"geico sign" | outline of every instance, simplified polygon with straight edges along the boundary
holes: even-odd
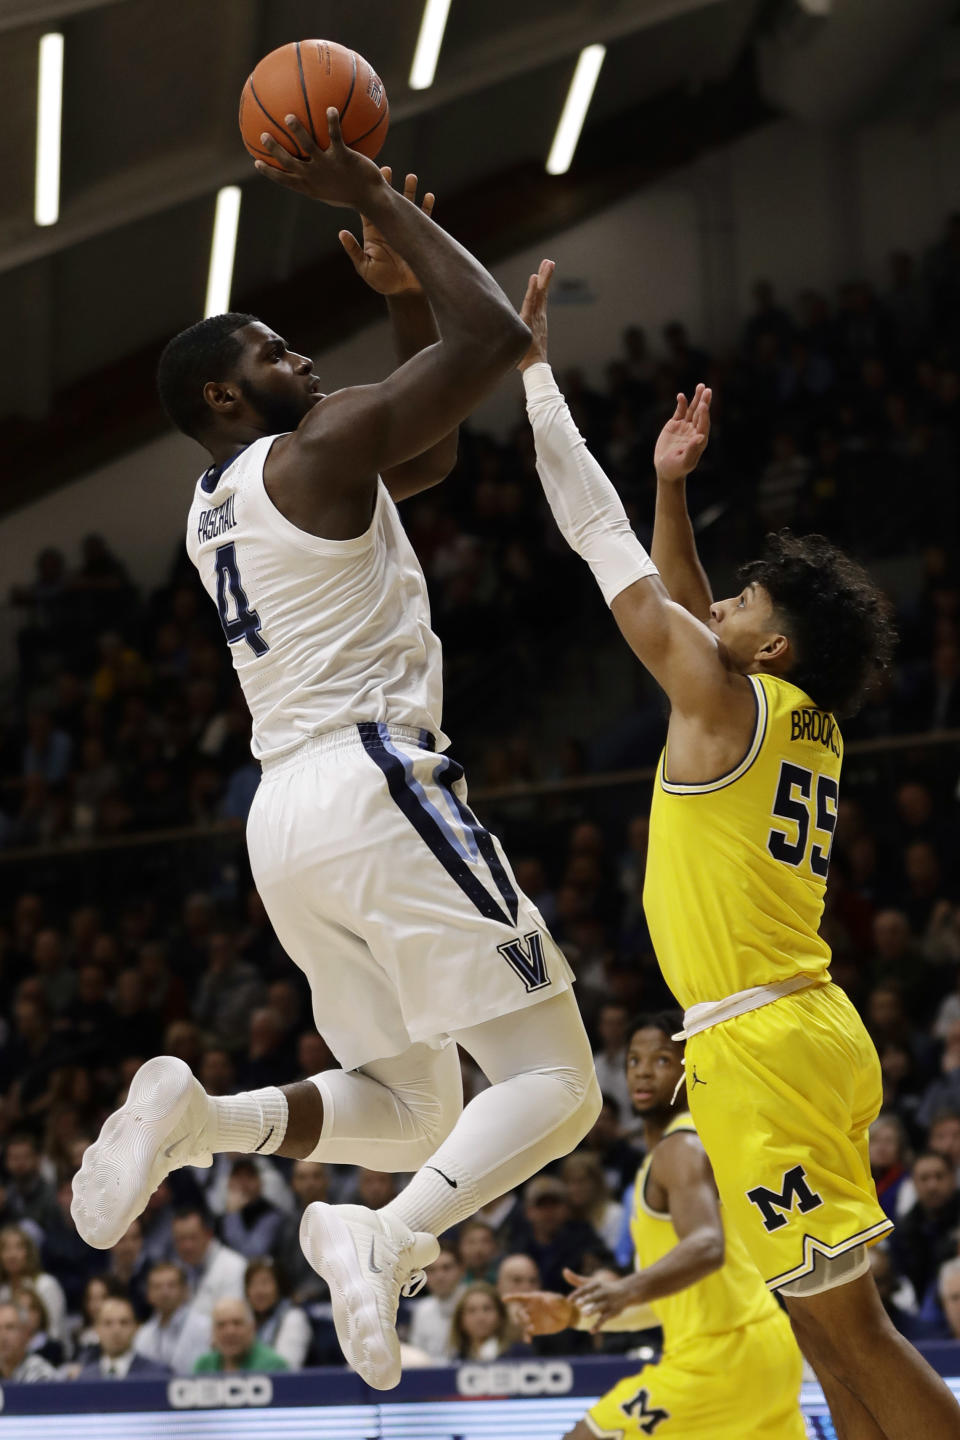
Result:
[[[230,1374],[175,1379],[169,1382],[167,1396],[169,1405],[175,1409],[257,1406],[268,1406],[273,1400],[272,1380],[267,1375]]]
[[[486,1365],[461,1365],[457,1375],[457,1387],[460,1394],[470,1397],[483,1396],[565,1394],[573,1388],[573,1374],[571,1366],[565,1362],[533,1362]]]

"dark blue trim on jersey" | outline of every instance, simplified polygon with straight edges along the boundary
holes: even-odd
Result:
[[[224,473],[244,452],[254,442],[250,442],[233,456],[218,465],[209,467],[200,480],[200,488],[207,494],[213,493],[217,487]]]
[[[453,792],[452,787],[463,775],[462,768],[447,756],[440,757],[433,777],[464,828],[462,838],[431,801],[413,772],[412,761],[395,747],[386,726],[375,722],[362,722],[357,728],[365,750],[385,775],[390,795],[424,842],[480,913],[485,917],[512,927],[516,925],[520,900],[497,854],[492,838],[468,808]],[[471,862],[483,857],[507,907],[505,913],[471,868]]]

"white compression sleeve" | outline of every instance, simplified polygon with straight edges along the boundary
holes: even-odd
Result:
[[[634,533],[616,489],[588,449],[573,420],[548,364],[536,363],[523,372],[527,413],[534,433],[538,474],[557,525],[570,547],[588,563],[608,605],[628,586],[640,579],[658,575],[658,570]]]

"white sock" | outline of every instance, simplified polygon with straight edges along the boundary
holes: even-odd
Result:
[[[200,1137],[203,1147],[215,1153],[222,1152],[254,1153],[266,1155],[275,1153],[283,1142],[288,1124],[288,1102],[282,1090],[274,1085],[257,1090],[223,1097],[208,1096],[208,1117]]]

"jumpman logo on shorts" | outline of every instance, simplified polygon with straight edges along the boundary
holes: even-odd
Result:
[[[695,1065],[693,1068],[693,1073],[691,1089],[695,1089],[697,1085],[705,1085],[708,1083],[698,1077]]]

